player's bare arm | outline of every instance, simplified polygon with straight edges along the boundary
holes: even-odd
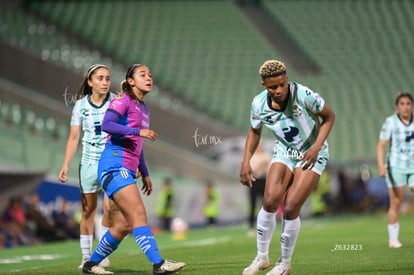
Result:
[[[250,161],[260,141],[261,134],[262,128],[255,129],[251,127],[247,135],[244,154],[241,166],[240,175],[240,180],[241,184],[245,185],[251,188],[252,186],[252,182],[255,181],[254,175],[250,164]]]
[[[386,145],[388,142],[389,141],[385,140],[380,139],[377,145],[377,161],[379,176],[384,177],[386,176],[386,170],[384,162],[384,149]]]
[[[330,132],[333,127],[335,119],[335,115],[331,108],[326,104],[325,104],[321,112],[317,114],[322,120],[319,131],[318,135],[315,142],[310,149],[306,151],[302,159],[305,164],[303,167],[305,169],[312,168],[316,161],[317,161],[317,157],[321,148],[328,136]]]

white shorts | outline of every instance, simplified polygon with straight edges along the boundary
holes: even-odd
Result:
[[[279,142],[276,142],[273,150],[273,154],[271,164],[276,162],[285,164],[293,173],[295,169],[304,165],[304,163],[300,160],[304,153],[297,150],[287,147]],[[328,149],[326,145],[323,145],[318,155],[317,160],[314,165],[310,170],[313,171],[319,175],[325,170],[329,157]]]
[[[101,190],[101,186],[98,180],[98,164],[81,164],[79,168],[79,177],[80,189],[81,193],[85,194],[90,193],[94,193],[97,191]]]
[[[407,185],[410,187],[414,187],[414,173],[411,171],[407,171],[403,169],[400,169],[392,167],[387,167],[386,180],[387,186],[388,188],[395,187],[399,187]]]

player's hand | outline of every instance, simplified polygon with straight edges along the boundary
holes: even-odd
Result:
[[[149,195],[152,193],[152,182],[150,177],[148,175],[147,177],[143,177],[142,179],[143,185],[141,189],[143,191],[144,195],[148,196]]]
[[[307,151],[306,151],[301,159],[301,166],[304,170],[308,169],[312,169],[317,160],[319,151],[319,149],[312,147]]]
[[[140,132],[140,137],[148,138],[149,140],[154,141],[155,141],[157,137],[157,133],[155,131],[148,129],[141,129]]]
[[[240,176],[240,183],[249,187],[252,188],[253,182],[253,181],[257,180],[254,177],[253,172],[252,170],[249,162],[245,163],[242,163],[239,178]]]
[[[136,170],[136,177],[137,179],[141,177],[141,174],[138,168]]]
[[[60,182],[65,183],[67,180],[67,176],[68,168],[64,167],[63,166],[59,173],[59,177],[58,178]]]
[[[385,166],[381,166],[380,168],[379,166],[379,176],[385,178],[386,176],[386,170]]]

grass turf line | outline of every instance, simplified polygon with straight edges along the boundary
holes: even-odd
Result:
[[[292,261],[293,274],[414,274],[414,265],[412,259],[414,252],[414,220],[408,215],[402,215],[400,219],[400,240],[404,246],[400,249],[389,249],[387,241],[387,223],[386,214],[371,215],[347,215],[325,218],[302,220],[302,227]],[[225,275],[240,274],[244,267],[250,264],[256,253],[256,237],[247,237],[247,229],[243,226],[237,226],[213,229],[196,229],[188,232],[186,241],[175,241],[170,233],[163,233],[155,236],[162,256],[170,260],[185,261],[188,265],[178,274],[221,274]],[[30,247],[24,247],[5,250],[0,250],[0,274],[81,274],[77,267],[80,262],[80,254],[79,241],[69,241]],[[111,264],[110,270],[118,274],[151,274],[152,268],[145,256],[135,243],[132,237],[128,237],[121,244],[117,251],[110,256]],[[272,264],[276,261],[279,256],[280,248],[279,244],[281,223],[278,221],[270,249],[270,256]]]

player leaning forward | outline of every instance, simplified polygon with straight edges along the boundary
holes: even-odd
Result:
[[[259,142],[263,125],[269,128],[274,134],[276,138],[272,160],[268,171],[262,207],[259,212],[257,219],[257,256],[250,265],[243,270],[243,274],[258,274],[259,270],[267,269],[270,265],[269,258],[269,247],[276,224],[276,212],[280,202],[285,196],[282,231],[281,236],[281,255],[275,266],[268,274],[289,274],[291,270],[291,259],[300,229],[300,222],[299,213],[303,204],[317,184],[321,173],[325,168],[329,157],[328,146],[326,140],[334,124],[335,116],[331,109],[319,95],[301,84],[289,82],[284,63],[276,60],[269,60],[262,65],[259,71],[265,90],[254,97],[251,107],[250,129],[247,135],[240,174],[240,182],[244,185],[252,187],[255,180],[250,164],[250,160]]]

